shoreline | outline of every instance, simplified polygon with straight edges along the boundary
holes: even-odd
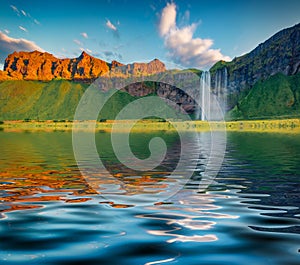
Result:
[[[113,128],[115,132],[129,132],[127,131],[138,132],[165,131],[200,131],[213,131],[244,132],[281,132],[300,133],[300,119],[278,119],[276,120],[256,120],[234,121],[228,121],[224,122],[220,121],[213,121],[209,122],[205,121],[174,121],[170,122],[153,120],[146,120],[138,121],[132,128],[132,121],[128,120],[116,121],[112,120],[102,121],[97,121],[95,126],[95,121],[45,121],[24,121],[20,120],[14,121],[3,121],[0,125],[0,130],[5,132],[22,131],[70,131],[74,129],[82,131],[94,131],[94,127],[96,131],[111,132]]]

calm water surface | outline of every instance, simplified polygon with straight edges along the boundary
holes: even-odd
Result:
[[[109,143],[109,134],[97,133],[96,138],[98,150],[106,167],[116,179],[125,184],[116,191],[123,195],[123,201],[114,201],[103,196],[94,188],[97,183],[100,188],[115,184],[96,177],[92,185],[79,172],[73,154],[71,132],[0,132],[0,264],[177,264],[300,264],[300,139],[299,135],[289,134],[231,133],[227,135],[227,148],[223,165],[218,175],[205,193],[198,193],[198,186],[206,159],[205,149],[198,159],[196,169],[190,182],[172,198],[144,206],[138,206],[129,198],[142,196],[147,191],[148,183],[155,184],[151,191],[155,196],[169,185],[160,184],[175,167],[180,153],[180,146],[178,136],[170,133],[134,134],[130,139],[134,154],[140,158],[146,158],[149,154],[145,146],[153,136],[160,136],[166,140],[168,147],[166,158],[157,169],[147,172],[136,172],[121,165],[116,158]],[[203,132],[199,137],[205,140],[208,134]],[[191,145],[191,154],[195,148]]]

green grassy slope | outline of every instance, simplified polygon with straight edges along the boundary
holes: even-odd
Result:
[[[282,74],[276,74],[263,81],[257,82],[245,97],[241,100],[238,103],[229,113],[228,117],[231,119],[262,119],[279,118],[300,117],[300,74],[290,76],[286,76]]]
[[[54,80],[50,82],[28,81],[6,81],[0,83],[0,120],[24,120],[28,119],[33,120],[73,120],[76,108],[83,94],[89,85],[81,83],[62,80]],[[106,92],[100,92],[97,90],[95,97],[89,100],[88,104],[97,106],[101,102],[106,102],[100,113],[98,119],[114,119],[119,112],[128,104],[137,99],[126,92],[111,89]],[[155,108],[156,113],[173,113],[174,111],[161,100],[162,104],[158,104]],[[142,111],[146,111],[145,107],[152,109],[154,106],[137,106]],[[87,118],[92,117],[87,113]],[[133,114],[137,111],[133,109]],[[154,93],[148,96],[156,94]]]
[[[87,86],[87,85],[78,83],[60,80],[57,80],[49,82],[27,81],[7,81],[0,83],[0,120],[31,119],[38,119],[42,120],[55,119],[72,119],[75,109],[80,98]]]

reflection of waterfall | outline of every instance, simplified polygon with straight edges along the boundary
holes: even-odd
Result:
[[[210,118],[210,95],[211,81],[210,72],[208,71],[204,71],[203,73],[202,71],[200,82],[201,100],[201,119],[202,121],[211,119]],[[198,119],[200,118],[198,117],[197,117]]]

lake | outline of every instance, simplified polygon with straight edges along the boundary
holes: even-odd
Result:
[[[227,132],[227,143],[224,160],[219,172],[204,192],[199,192],[199,185],[206,160],[206,145],[194,146],[192,142],[187,144],[191,154],[186,163],[196,163],[191,179],[171,197],[160,197],[168,188],[177,184],[177,179],[168,180],[168,176],[175,168],[180,156],[179,136],[175,133],[159,132],[130,134],[130,143],[133,153],[141,159],[147,158],[150,154],[147,144],[152,137],[161,137],[165,141],[168,148],[163,162],[153,170],[137,171],[122,165],[113,152],[109,133],[99,132],[94,135],[98,151],[105,168],[114,177],[108,177],[100,171],[91,176],[83,176],[77,166],[72,149],[72,133],[60,131],[54,132],[9,132],[1,131],[0,136],[1,147],[0,158],[0,264],[145,264],[231,264],[299,264],[300,260],[300,134]],[[209,137],[209,133],[199,133],[199,138],[205,141]],[[197,148],[203,148],[200,152],[200,156],[195,156]],[[146,199],[144,204],[139,203]],[[154,202],[149,201],[152,197]]]

